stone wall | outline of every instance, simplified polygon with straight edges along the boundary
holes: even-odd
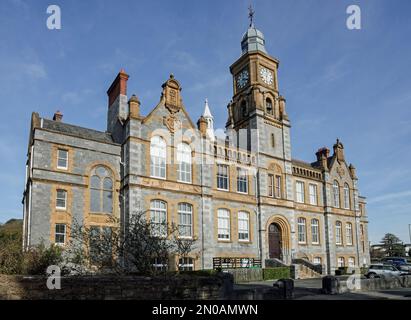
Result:
[[[215,276],[206,276],[184,275],[171,276],[167,278],[161,277],[125,276],[93,276],[61,277],[61,289],[48,290],[47,285],[47,278],[43,276],[18,276],[0,275],[0,300],[4,299],[11,300],[36,300],[40,299],[71,300],[151,300],[176,300],[185,299],[208,300],[224,299],[232,294],[233,286],[233,279],[231,275],[227,274],[220,274]]]

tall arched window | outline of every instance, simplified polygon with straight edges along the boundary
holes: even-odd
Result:
[[[177,152],[178,174],[178,181],[189,183],[193,182],[192,181],[192,160],[191,149],[189,145],[185,143],[180,143],[177,147]]]
[[[338,182],[335,180],[333,184],[333,193],[334,207],[339,208],[340,206],[340,201],[339,186]]]
[[[218,209],[217,214],[217,218],[218,220],[217,225],[218,229],[217,232],[218,236],[218,240],[230,240],[230,215],[230,211],[229,211],[225,209]]]
[[[241,112],[242,116],[247,116],[248,113],[246,101],[242,101],[241,106]]]
[[[113,183],[111,171],[102,166],[98,166],[93,169],[91,173],[90,184],[90,211],[94,212],[113,213]]]
[[[150,203],[150,216],[153,233],[154,234],[158,236],[167,236],[167,203],[161,200],[152,200]]]
[[[319,242],[319,220],[317,219],[312,219],[311,222],[311,229],[312,243],[314,244],[318,244]]]
[[[154,136],[151,138],[150,145],[151,171],[151,177],[161,178],[166,179],[166,159],[167,155],[166,144],[165,140],[159,136]]]
[[[306,243],[306,219],[301,217],[299,218],[298,219],[298,242],[301,243]]]
[[[346,244],[348,245],[352,245],[353,243],[353,235],[352,224],[350,223],[346,223]]]
[[[179,236],[182,237],[192,238],[193,220],[193,209],[191,204],[185,203],[179,203],[178,205],[179,227]]]
[[[344,208],[346,209],[350,209],[350,192],[349,187],[347,183],[345,183],[344,186]]]
[[[335,236],[337,246],[342,244],[342,223],[340,221],[336,221],[335,230]]]
[[[266,112],[271,115],[273,115],[274,114],[273,107],[271,99],[267,98],[265,103],[266,107]]]

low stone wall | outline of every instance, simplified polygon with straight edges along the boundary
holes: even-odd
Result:
[[[222,272],[231,274],[233,277],[234,283],[242,283],[247,282],[262,281],[263,279],[263,269],[259,268],[240,268],[236,269],[226,269]]]
[[[411,287],[411,274],[406,276],[393,276],[377,278],[369,279],[358,279],[352,278],[352,280],[343,281],[336,277],[332,276],[328,276],[323,278],[323,293],[330,294],[339,294],[348,292],[363,291],[373,291],[391,289],[407,287]]]
[[[49,290],[46,285],[47,278],[42,276],[35,276],[31,277],[19,276],[0,275],[0,299],[6,299],[15,300],[26,299],[30,300],[39,299],[80,300],[99,300],[103,299],[117,300],[121,299],[134,300],[169,300],[192,299],[200,300],[219,299],[224,299],[232,294],[233,286],[233,277],[228,274],[221,274],[214,276],[179,275],[167,278],[161,277],[123,276],[89,276],[61,277],[61,289]]]

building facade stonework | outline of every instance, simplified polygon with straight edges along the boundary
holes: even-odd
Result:
[[[346,162],[343,144],[337,140],[332,151],[325,147],[317,150],[315,161],[310,163],[293,159],[291,153],[290,120],[286,112],[286,101],[279,91],[277,72],[280,62],[266,52],[264,35],[251,24],[241,41],[242,55],[229,67],[233,78],[233,97],[227,107],[226,137],[219,137],[214,134],[214,121],[207,99],[203,114],[195,125],[184,107],[180,83],[172,76],[163,84],[160,102],[145,116],[141,115],[140,100],[134,95],[127,97],[128,74],[122,69],[108,89],[107,131],[103,132],[64,123],[58,111],[51,120],[32,114],[26,169],[26,181],[23,200],[24,214],[24,248],[41,242],[67,244],[70,236],[70,226],[76,221],[99,230],[114,226],[110,216],[117,217],[122,225],[136,212],[146,211],[154,224],[174,222],[179,225],[181,236],[198,239],[188,263],[193,269],[212,269],[214,258],[242,258],[245,265],[250,258],[261,260],[263,266],[272,263],[290,265],[303,259],[314,265],[322,265],[326,273],[333,273],[340,266],[355,268],[369,264],[368,227],[365,198],[359,195],[357,178],[354,166]]]

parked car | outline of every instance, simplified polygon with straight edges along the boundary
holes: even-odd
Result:
[[[384,264],[380,263],[382,264],[373,264],[369,266],[368,272],[364,275],[368,278],[372,278],[381,277],[382,275],[387,276],[398,276],[406,274],[406,272],[401,271],[397,269],[394,265]]]
[[[411,266],[408,262],[406,258],[398,257],[386,257],[388,258],[383,258],[382,261],[385,264],[391,264],[401,271],[411,273]]]

